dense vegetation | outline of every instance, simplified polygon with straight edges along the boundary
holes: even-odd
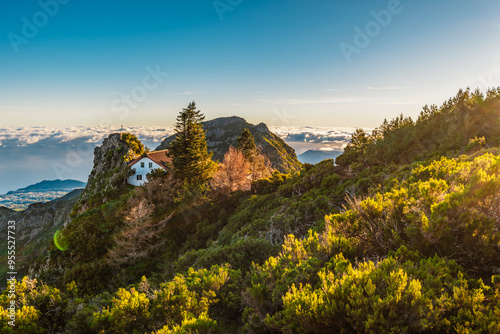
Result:
[[[416,121],[402,115],[389,122],[385,119],[382,125],[369,135],[360,129],[355,133],[351,142],[347,147],[343,155],[338,157],[336,161],[339,165],[363,168],[370,166],[383,166],[389,163],[404,164],[431,159],[438,159],[442,156],[454,156],[464,153],[469,153],[482,147],[498,147],[500,143],[500,117],[498,113],[498,108],[500,89],[489,89],[485,96],[479,89],[473,92],[469,89],[459,91],[455,97],[448,100],[440,107],[433,105],[424,107]]]
[[[403,116],[385,123],[371,134],[358,130],[336,165],[330,159],[315,165],[307,165],[297,174],[274,173],[248,184],[242,181],[244,173],[232,173],[234,166],[245,166],[245,154],[234,152],[223,162],[219,182],[212,184],[212,190],[189,187],[168,173],[156,172],[144,187],[123,189],[106,203],[77,215],[61,234],[68,246],[64,253],[51,244],[48,255],[38,259],[37,280],[27,277],[16,283],[19,292],[16,315],[17,331],[24,333],[267,333],[275,332],[294,333],[500,333],[500,88],[486,93],[463,91],[440,107],[425,107],[417,122]],[[0,319],[3,332],[10,333],[7,289],[0,298]],[[236,186],[229,191],[214,189],[228,182]]]

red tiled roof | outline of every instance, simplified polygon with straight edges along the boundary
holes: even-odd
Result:
[[[171,163],[171,159],[167,155],[168,150],[163,150],[161,151],[155,151],[148,153],[144,154],[138,158],[137,158],[128,164],[129,167],[131,167],[144,158],[148,157],[150,159],[165,169],[168,169],[167,165]]]

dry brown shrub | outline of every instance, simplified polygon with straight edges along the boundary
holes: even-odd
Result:
[[[125,217],[125,226],[119,234],[115,238],[116,246],[108,252],[107,257],[108,264],[114,267],[118,267],[123,264],[128,263],[133,263],[139,259],[147,256],[159,247],[164,244],[160,239],[161,234],[165,229],[171,216],[156,223],[150,216],[153,211],[153,205],[149,203],[146,199],[142,199],[137,205],[135,205]]]
[[[214,191],[218,193],[227,194],[234,191],[241,190],[249,190],[251,181],[250,169],[251,169],[250,163],[246,160],[242,152],[232,147],[230,147],[229,151],[225,154],[223,163],[220,165],[211,182],[211,186]]]

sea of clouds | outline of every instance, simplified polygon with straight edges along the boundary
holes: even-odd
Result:
[[[325,127],[305,126],[301,127],[285,126],[279,127],[271,127],[270,130],[282,138],[286,142],[295,149],[296,153],[299,155],[308,150],[323,150],[342,151],[348,143],[356,128],[344,127]],[[364,128],[365,131],[371,132],[374,129],[368,128]]]
[[[141,126],[118,128],[96,127],[51,127],[37,126],[35,127],[0,127],[0,153],[3,158],[0,164],[0,194],[28,186],[43,180],[66,179],[74,179],[86,182],[93,165],[93,151],[110,133],[121,132],[129,132],[134,134],[142,141],[144,145],[154,150],[161,142],[165,138],[175,133],[173,127],[155,127]],[[272,131],[282,138],[300,154],[310,149],[333,150],[341,151],[349,141],[354,128],[294,127],[271,127]]]
[[[132,132],[143,140],[153,143],[159,142],[164,138],[174,133],[173,127],[164,128],[141,126],[118,128],[115,129],[106,127],[50,127],[36,126],[34,127],[0,127],[0,147],[12,146],[17,147],[23,147],[42,142],[47,144],[51,143],[55,143],[59,144],[69,142],[76,140],[83,140],[88,143],[98,144],[111,133],[118,132]]]

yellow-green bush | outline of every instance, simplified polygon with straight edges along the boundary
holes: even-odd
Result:
[[[473,332],[479,333],[498,330],[498,315],[500,311],[499,284],[489,287],[480,280],[468,279],[456,263],[439,257],[421,258],[418,253],[409,251],[404,247],[386,257],[360,261],[347,258],[340,252],[342,248],[349,250],[349,245],[343,242],[343,247],[338,247],[338,240],[324,238],[332,232],[326,232],[321,235],[312,235],[302,240],[289,238],[280,256],[271,258],[262,266],[255,266],[250,286],[244,293],[243,300],[246,307],[243,317],[247,332],[274,331],[297,333],[362,333]],[[321,260],[321,253],[326,256]]]
[[[470,271],[479,274],[489,274],[498,264],[500,253],[500,199],[498,195],[500,187],[500,157],[485,153],[472,159],[465,156],[455,159],[443,158],[426,166],[420,165],[416,166],[407,179],[386,192],[362,199],[352,199],[350,209],[345,212],[332,215],[327,218],[336,233],[352,238],[356,245],[368,256],[382,255],[403,245],[428,257],[437,254],[455,259]]]
[[[229,267],[214,266],[209,270],[204,269],[197,271],[190,269],[186,275],[176,275],[173,280],[160,285],[158,289],[152,289],[144,277],[138,288],[124,289],[119,289],[109,306],[94,314],[94,320],[92,326],[93,330],[104,333],[144,333],[156,330],[163,332],[173,331],[179,333],[195,328],[212,328],[216,322],[208,317],[209,306],[218,301],[217,293],[229,281]]]

